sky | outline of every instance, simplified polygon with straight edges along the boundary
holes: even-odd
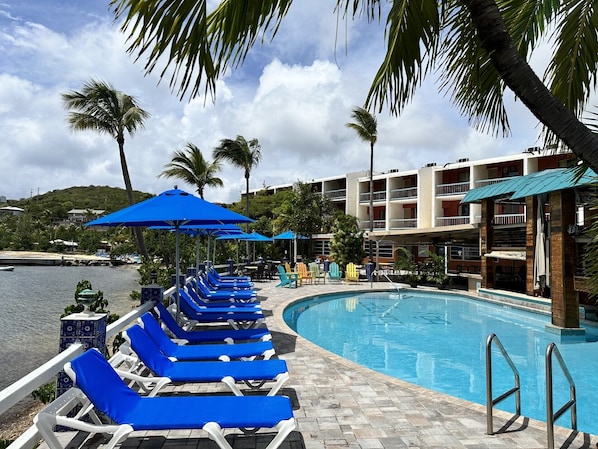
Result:
[[[106,81],[116,89],[135,97],[142,108],[151,114],[143,129],[125,139],[125,148],[133,189],[156,194],[175,186],[193,193],[195,188],[178,180],[159,177],[175,151],[183,149],[188,142],[198,146],[207,160],[213,160],[212,152],[222,139],[233,139],[238,135],[260,141],[262,160],[251,172],[250,189],[329,177],[369,169],[369,144],[358,139],[356,132],[346,127],[354,107],[363,105],[374,74],[385,55],[384,26],[360,21],[337,22],[333,0],[303,0],[294,2],[275,39],[252,48],[243,66],[226,74],[218,83],[216,97],[181,98],[168,86],[168,79],[159,80],[159,73],[144,74],[143,62],[126,53],[126,39],[109,8],[109,0],[0,0],[0,196],[19,199],[73,186],[108,186],[124,188],[117,144],[111,137],[91,132],[70,131],[60,94],[79,89],[90,79]],[[438,87],[438,80],[430,76],[398,118],[385,110],[378,114],[378,140],[375,147],[374,172],[416,169],[433,162],[442,165],[465,157],[473,160],[519,153],[539,144],[537,120],[519,103],[507,97],[512,133],[505,139],[473,130]],[[224,188],[205,188],[205,200],[223,203],[237,202],[246,185],[242,170],[224,162],[219,177],[224,181]]]

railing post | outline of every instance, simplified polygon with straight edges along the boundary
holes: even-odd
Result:
[[[61,319],[61,325],[59,345],[59,352],[66,350],[71,344],[78,343],[82,344],[84,349],[96,348],[103,353],[106,351],[106,339],[107,315],[102,313],[82,312],[69,315]],[[69,376],[63,370],[57,375],[56,393],[56,397],[61,395],[72,387],[73,383]]]
[[[141,289],[141,305],[149,301],[158,302],[162,302],[164,293],[164,289],[161,285],[153,284],[152,285],[142,286]]]

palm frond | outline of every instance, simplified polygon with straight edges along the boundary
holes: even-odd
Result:
[[[590,93],[596,90],[596,80],[598,64],[598,8],[594,0],[573,0],[562,3],[562,9],[558,26],[556,49],[546,72],[546,77],[550,83],[550,87],[554,95],[564,103],[567,108],[580,117],[588,100]]]
[[[388,15],[385,36],[387,43],[387,53],[381,65],[376,74],[366,100],[366,107],[374,106],[380,111],[386,102],[392,114],[398,114],[412,97],[415,91],[436,59],[440,34],[440,18],[437,1],[433,0],[398,0],[393,2]]]

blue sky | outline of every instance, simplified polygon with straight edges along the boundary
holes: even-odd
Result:
[[[262,162],[251,172],[250,188],[340,175],[369,168],[369,145],[358,140],[353,131],[345,127],[355,106],[361,105],[384,52],[383,27],[361,22],[341,22],[338,31],[333,1],[303,0],[294,3],[275,40],[253,48],[244,66],[219,80],[216,100],[200,98],[180,100],[169,88],[167,79],[159,84],[157,74],[143,75],[143,64],[125,53],[125,39],[109,10],[109,0],[0,0],[0,158],[2,165],[0,195],[15,199],[72,186],[101,185],[124,187],[116,143],[108,137],[89,132],[75,134],[68,129],[60,95],[68,90],[78,90],[88,79],[100,79],[133,96],[151,115],[144,128],[124,142],[134,189],[157,194],[175,185],[192,192],[194,187],[158,176],[174,152],[190,142],[200,147],[208,160],[221,139],[243,135],[246,139],[257,138],[262,146]],[[440,165],[462,158],[478,159],[519,153],[538,144],[538,123],[520,103],[509,100],[513,134],[508,138],[497,138],[474,131],[439,91],[434,78],[429,78],[400,117],[390,116],[386,110],[378,115],[379,140],[375,148],[374,172],[415,169],[433,161]],[[220,175],[226,187],[205,190],[206,200],[222,202],[237,201],[245,187],[242,171],[225,164]]]

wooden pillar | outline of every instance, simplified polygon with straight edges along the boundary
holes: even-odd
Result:
[[[480,237],[481,262],[482,288],[494,288],[494,263],[492,259],[483,256],[492,250],[493,242],[493,230],[494,208],[494,202],[492,198],[482,200],[481,211]]]
[[[526,197],[526,294],[534,297],[534,270],[535,248],[535,242],[537,231],[537,209],[542,206],[538,205],[537,196]]]
[[[564,328],[579,328],[579,306],[577,296],[574,287],[574,274],[576,263],[576,247],[574,238],[567,233],[567,226],[576,222],[576,208],[575,197],[573,189],[550,192],[550,281],[552,305],[552,324],[557,327]]]

